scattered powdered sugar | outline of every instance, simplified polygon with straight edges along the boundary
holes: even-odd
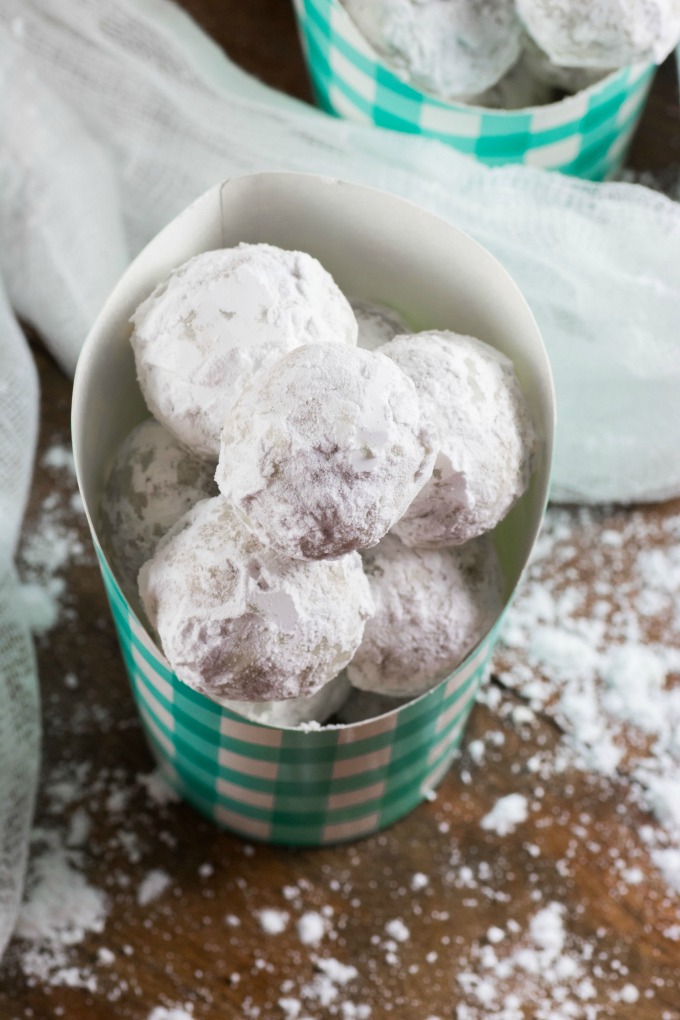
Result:
[[[20,600],[23,617],[32,633],[36,635],[43,635],[54,627],[58,621],[60,609],[58,600],[63,589],[61,583],[58,579],[49,579],[47,583],[29,582],[18,585],[17,595]]]
[[[410,937],[410,931],[401,918],[397,918],[388,922],[385,926],[385,931],[389,938],[393,939],[397,942],[406,942]]]
[[[527,577],[509,613],[495,661],[501,682],[526,698],[531,709],[551,715],[564,731],[564,744],[552,768],[560,772],[569,761],[586,770],[617,779],[624,776],[639,804],[652,812],[662,828],[647,826],[642,830],[654,860],[670,886],[680,888],[680,688],[680,517],[670,509],[655,519],[636,511],[608,514],[598,511],[550,509]],[[591,580],[575,565],[588,562]]]
[[[81,942],[89,933],[102,931],[107,917],[107,899],[102,891],[90,885],[80,869],[79,855],[60,842],[59,833],[37,830],[34,839],[36,844],[40,841],[31,858],[24,900],[15,933],[23,943],[20,954],[23,972],[30,979],[43,983],[96,989],[96,979],[88,967],[76,967],[69,964],[69,948]]]
[[[171,877],[165,871],[158,869],[154,869],[148,873],[140,884],[137,891],[137,901],[140,906],[145,906],[157,899],[167,890],[172,881]]]
[[[340,996],[340,990],[349,983],[355,981],[359,975],[357,969],[351,965],[346,965],[334,958],[316,958],[315,963],[315,968],[318,972],[310,982],[304,985],[301,990],[301,998],[307,1002],[316,1003],[324,1008],[336,1002]]]
[[[517,793],[513,793],[500,798],[489,812],[483,818],[480,824],[483,829],[494,832],[498,835],[505,836],[515,831],[516,827],[528,818],[528,806],[526,797]]]
[[[586,1004],[597,995],[593,982],[585,975],[593,947],[573,938],[568,940],[564,925],[565,907],[553,901],[533,915],[525,933],[515,924],[512,939],[496,940],[495,944],[480,943],[473,946],[468,963],[469,967],[460,971],[456,978],[468,997],[468,1003],[457,1006],[456,1020],[524,1020],[526,1007],[531,1004],[533,1020],[566,1020],[599,1016],[600,1008],[591,1008]]]
[[[263,931],[268,934],[273,935],[282,933],[287,928],[290,916],[287,911],[271,908],[267,908],[261,910],[256,913],[258,920]]]
[[[54,942],[58,940],[66,946],[80,942],[88,931],[101,931],[106,917],[106,900],[102,893],[88,885],[81,872],[74,867],[74,862],[65,849],[57,844],[38,854],[32,862],[27,885],[27,894],[18,920],[17,933],[20,937],[36,941]]]
[[[541,810],[542,780],[579,766],[632,785],[640,804],[655,812],[659,825],[640,825],[635,856],[601,832],[607,881],[645,892],[649,856],[671,887],[680,883],[680,852],[678,848],[677,717],[673,697],[679,612],[680,518],[667,513],[661,523],[643,525],[643,517],[552,510],[536,559],[508,623],[509,640],[497,658],[501,680],[482,693],[489,725],[477,730],[459,775],[463,797],[447,806],[446,795],[420,811],[423,827],[439,818],[431,843],[401,841],[385,833],[373,838],[385,874],[384,913],[378,899],[365,946],[349,940],[363,937],[362,897],[375,897],[375,881],[360,874],[365,857],[358,844],[334,851],[326,883],[300,878],[273,896],[248,869],[263,851],[233,839],[227,868],[214,848],[194,857],[191,877],[206,898],[206,933],[212,900],[232,877],[238,901],[221,900],[214,931],[202,941],[207,961],[224,962],[226,940],[236,951],[223,976],[232,990],[234,1014],[246,1020],[324,1020],[377,1020],[381,1013],[434,1018],[434,1000],[423,999],[430,987],[446,987],[451,1004],[436,1011],[441,1020],[603,1020],[646,1003],[655,993],[654,978],[633,977],[626,967],[637,951],[621,928],[618,944],[605,929],[590,930],[582,901],[552,884],[541,844],[542,822],[557,821]],[[180,941],[168,948],[168,980],[174,980],[173,967],[186,964],[180,887],[139,911],[138,892],[168,887],[184,823],[158,825],[173,816],[176,797],[162,773],[100,767],[99,759],[78,759],[69,736],[69,761],[52,764],[42,790],[44,819],[37,833],[21,931],[9,955],[31,985],[69,985],[111,1002],[136,991],[125,963],[144,966],[144,951],[117,938],[121,903],[148,923],[156,910]],[[517,732],[532,755],[527,764],[531,785],[498,800],[487,815],[507,823],[511,801],[527,825],[503,836],[495,823],[481,836],[475,798],[465,798]],[[566,848],[556,872],[569,883],[573,865],[597,837],[591,820],[571,808],[567,789],[552,839],[565,830]],[[201,1020],[216,1010],[198,968],[188,1003],[176,985],[148,1015],[148,1020]],[[86,698],[88,672],[80,664],[57,677],[58,694],[76,707],[58,724],[79,733],[84,712],[105,711]],[[671,897],[656,928],[673,950],[680,941],[680,916]],[[677,1020],[677,1010],[668,1008],[677,989],[668,978],[666,993],[653,1003],[661,1020]],[[508,873],[520,846],[530,864],[526,890]],[[557,720],[565,736],[549,754],[544,743],[546,717]],[[248,994],[249,974],[269,978],[265,1007]],[[586,584],[574,564],[592,560],[593,580]],[[424,845],[433,851],[432,865],[422,873]],[[616,766],[595,748],[598,744],[616,752]],[[518,785],[527,772],[515,762]],[[457,824],[467,836],[457,843]],[[613,896],[607,910],[621,909]],[[107,868],[113,848],[117,866]],[[390,861],[390,847],[403,866]],[[498,839],[492,857],[484,853]],[[121,716],[122,731],[132,721]]]
[[[157,1006],[148,1014],[148,1020],[195,1020],[192,1008],[186,1009],[178,1007],[169,1007]]]
[[[37,635],[43,635],[57,625],[62,615],[68,615],[70,610],[63,611],[67,593],[63,574],[72,562],[89,562],[93,553],[84,545],[79,533],[69,521],[75,511],[82,512],[82,504],[75,508],[70,502],[65,504],[56,490],[44,498],[37,514],[26,522],[19,551],[18,566],[22,583],[19,589],[23,612],[30,628]],[[40,459],[38,470],[59,477],[66,473],[71,484],[74,476],[73,456],[70,446],[55,442]]]
[[[326,922],[322,915],[316,911],[306,911],[299,919],[297,923],[297,931],[300,942],[304,945],[317,947],[322,940],[326,930]]]
[[[75,464],[72,449],[66,445],[55,443],[46,450],[40,461],[41,466],[55,471],[67,471],[75,478]]]

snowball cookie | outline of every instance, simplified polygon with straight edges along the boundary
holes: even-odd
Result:
[[[283,250],[266,244],[242,244],[237,247],[204,252],[178,267],[139,307],[133,317],[132,342],[140,387],[151,413],[194,453],[216,462],[219,454],[219,439],[226,415],[236,396],[256,372],[273,364],[280,356],[302,344],[322,342],[357,343],[357,325],[349,303],[321,264],[307,253]]]
[[[398,75],[420,88],[444,98],[453,98],[480,93],[496,83],[519,57],[521,27],[516,15],[514,0],[343,0],[344,6],[360,32]]]
[[[680,36],[680,0],[556,0],[517,0],[517,10],[528,32],[556,65],[609,69],[643,61],[662,62],[675,46]]]
[[[373,351],[398,335],[409,332],[409,326],[397,312],[387,307],[359,300],[350,301],[358,326],[358,345],[365,349]]]
[[[345,702],[351,690],[345,669],[339,674],[328,682],[314,694],[307,696],[278,701],[251,702],[220,699],[220,703],[225,707],[241,714],[253,721],[266,725],[291,728],[310,723],[322,724],[330,717],[336,713]]]
[[[237,506],[262,539],[284,555],[297,559],[316,560],[375,545],[403,514],[431,473],[436,453],[436,434],[422,412],[415,386],[394,361],[380,354],[345,345],[319,344],[298,348],[252,380],[233,406],[224,428],[216,480],[222,494]]]
[[[217,493],[213,467],[189,453],[169,432],[153,419],[148,419],[134,428],[117,450],[102,498],[100,518],[102,543],[115,573],[129,601],[136,606],[138,600],[137,577],[140,568],[152,555],[159,541],[184,514],[200,500]]]
[[[157,630],[164,652],[181,681],[212,697],[252,701],[281,700],[314,694],[344,668],[361,641],[365,621],[374,609],[358,553],[327,562],[304,563],[285,559],[266,546],[249,530],[233,507],[221,497],[201,501],[181,519],[159,545],[154,557],[140,570],[139,589],[151,625]]]
[[[496,526],[527,487],[530,475],[535,438],[531,417],[509,358],[482,341],[447,331],[434,331],[396,338],[380,350],[394,361],[413,379],[422,402],[438,428],[440,448],[432,476],[393,530],[407,545],[433,547],[460,545]]]
[[[364,565],[377,611],[366,625],[362,642],[347,670],[352,686],[392,697],[415,696],[424,693],[452,671],[472,649],[499,615],[503,605],[501,573],[493,545],[487,537],[462,547],[432,550],[407,548],[393,535],[389,535],[374,549],[363,554]]]

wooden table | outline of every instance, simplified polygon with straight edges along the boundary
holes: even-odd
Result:
[[[443,782],[436,798],[381,835],[347,846],[307,852],[251,845],[213,828],[182,803],[164,803],[130,694],[72,474],[54,455],[36,477],[26,527],[26,547],[38,529],[71,536],[69,560],[55,573],[65,581],[58,624],[38,641],[45,733],[36,851],[49,839],[106,903],[104,926],[66,948],[60,962],[50,948],[40,977],[40,961],[26,959],[27,943],[15,939],[0,970],[0,1019],[65,1017],[69,1020],[147,1020],[155,1006],[182,1007],[202,1019],[363,1017],[416,1019],[471,1020],[498,1015],[469,975],[489,977],[508,995],[515,994],[523,1017],[606,1016],[627,1020],[680,1019],[680,943],[664,934],[680,921],[678,905],[651,864],[638,831],[652,819],[628,803],[625,769],[612,783],[573,768],[540,783],[530,765],[537,749],[550,756],[563,737],[549,708],[527,730],[512,720],[519,697],[492,681],[495,704],[476,707],[466,737],[486,740],[487,753],[481,765],[467,749]],[[306,99],[310,97],[288,1],[186,0],[185,5],[235,60],[273,85]],[[559,903],[568,936],[564,958],[580,967],[584,985],[564,977],[575,1012],[560,1014],[547,974],[530,975],[515,963],[502,979],[488,960],[517,950],[537,910]],[[677,182],[680,135],[674,69],[668,64],[660,73],[632,153],[632,165]],[[41,454],[68,443],[70,384],[36,345],[43,394]],[[481,829],[480,821],[500,796],[522,792],[533,804],[528,820],[505,837]],[[328,931],[318,947],[303,944],[296,923],[306,911],[320,912]],[[288,923],[280,934],[264,932],[260,910],[286,911]],[[588,584],[592,537],[585,533],[576,568]],[[617,860],[626,859],[640,867],[640,882],[622,885]],[[321,959],[332,958],[357,969],[354,978],[336,969],[324,982]],[[651,524],[679,515],[678,504],[643,511]],[[601,513],[602,527],[622,528],[626,513]]]

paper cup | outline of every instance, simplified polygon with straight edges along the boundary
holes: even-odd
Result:
[[[143,298],[176,266],[199,252],[242,242],[264,242],[316,255],[348,295],[394,306],[418,329],[448,327],[482,338],[512,357],[541,440],[530,488],[494,533],[510,598],[533,546],[545,505],[552,444],[554,400],[549,364],[534,320],[515,284],[499,264],[473,240],[416,206],[380,192],[327,179],[295,174],[259,174],[228,181],[210,190],[163,230],[129,267],[98,318],[84,346],[76,374],[73,401],[73,439],[77,473],[129,677],[151,748],[172,785],[194,806],[218,823],[247,837],[284,844],[319,845],[360,837],[386,826],[411,810],[442,778],[454,755],[497,638],[498,620],[460,667],[431,691],[397,710],[363,723],[312,730],[289,729],[253,723],[180,682],[126,600],[102,552],[97,533],[100,497],[115,450],[132,427],[148,414],[138,388],[130,342],[130,316]]]
[[[653,64],[634,65],[611,73],[592,86],[558,102],[515,110],[488,109],[437,98],[399,79],[365,39],[338,0],[293,0],[302,44],[318,105],[336,116],[434,138],[489,165],[521,163],[562,172],[587,179],[600,180],[614,173],[621,165],[645,103],[656,68]]]

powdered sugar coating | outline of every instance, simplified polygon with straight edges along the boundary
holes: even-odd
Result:
[[[396,338],[380,350],[394,361],[414,380],[421,402],[431,416],[439,433],[440,448],[432,476],[393,530],[407,545],[434,547],[460,545],[495,527],[525,490],[530,476],[535,439],[531,418],[510,359],[486,343],[448,331],[433,331]]]
[[[680,0],[590,0],[517,0],[517,10],[529,33],[546,53],[554,64],[574,67],[613,68],[643,61],[661,63],[676,45],[680,36]]]
[[[443,98],[454,98],[481,93],[497,82],[519,57],[521,27],[516,15],[514,0],[341,0],[348,13],[366,39],[389,64],[396,74],[414,85]]]
[[[350,301],[358,326],[358,345],[363,349],[374,351],[398,335],[409,332],[409,326],[398,312],[388,307],[360,300],[354,300]]]
[[[132,343],[140,386],[151,413],[194,453],[217,462],[220,434],[228,411],[240,389],[259,371],[274,363],[280,356],[302,344],[322,342],[356,343],[357,327],[351,307],[331,277],[316,259],[305,253],[285,250],[264,244],[244,244],[199,254],[173,271],[138,308],[133,317]]]
[[[284,559],[259,541],[225,499],[218,497],[200,502],[183,517],[160,544],[154,556],[140,571],[139,586],[144,607],[177,676],[191,687],[213,697],[252,701],[281,700],[314,694],[343,669],[360,643],[364,624],[373,609],[369,588],[357,553],[331,561],[306,563]]]
[[[376,544],[403,514],[429,476],[435,460],[436,434],[422,412],[415,386],[398,366],[382,354],[334,344],[307,345],[288,354],[269,370],[258,375],[242,393],[229,414],[223,433],[216,479],[222,494],[236,505],[254,529],[281,554],[297,559],[311,560],[340,555]]]
[[[280,701],[249,702],[221,699],[221,704],[225,707],[241,714],[254,721],[264,725],[292,728],[308,722],[322,723],[337,712],[345,702],[350,692],[351,688],[345,669],[312,695]]]
[[[362,554],[377,612],[366,624],[362,643],[347,669],[352,686],[392,697],[415,696],[425,692],[456,668],[499,616],[502,606],[502,578],[495,550],[489,538],[480,539],[463,547],[433,550],[407,548],[395,535],[388,535],[376,548]]]
[[[102,498],[100,537],[112,567],[127,598],[136,607],[138,603],[137,576],[140,568],[153,554],[159,541],[185,513],[199,501],[217,493],[213,468],[187,451],[169,432],[153,419],[148,419],[134,428],[117,450]]]

